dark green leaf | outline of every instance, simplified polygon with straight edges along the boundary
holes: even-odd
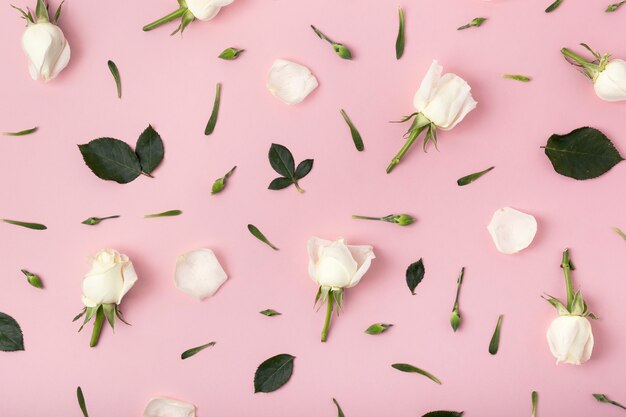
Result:
[[[278,144],[272,144],[269,151],[268,157],[271,165],[274,170],[281,175],[287,178],[294,179],[295,171],[295,164],[294,159],[292,154],[285,146]]]
[[[433,375],[421,369],[409,364],[401,363],[398,363],[390,365],[394,368],[400,371],[410,373],[416,373],[424,376],[430,379],[437,384],[441,385],[441,381]]]
[[[171,211],[166,211],[161,213],[151,214],[145,215],[144,218],[149,218],[166,217],[170,217],[177,216],[182,214],[182,210],[169,210]]]
[[[248,224],[248,229],[252,235],[275,250],[278,251],[279,249],[271,243],[257,227],[251,224]]]
[[[552,12],[560,6],[562,2],[562,0],[556,0],[549,6],[545,9],[545,12],[548,13]]]
[[[136,153],[139,158],[141,169],[145,174],[150,174],[157,168],[164,158],[164,146],[160,135],[155,131],[150,124],[139,137],[136,146]]]
[[[226,49],[217,57],[226,60],[233,60],[237,58],[238,57],[240,53],[244,52],[244,50],[231,47]]]
[[[372,335],[377,335],[382,333],[386,331],[391,327],[393,326],[393,324],[377,323],[375,323],[368,327],[365,331],[365,333]]]
[[[409,288],[412,294],[415,295],[415,290],[424,277],[425,273],[425,268],[421,257],[418,261],[412,264],[407,268],[406,275],[406,281]]]
[[[108,67],[110,71],[114,78],[116,85],[118,98],[120,98],[121,100],[122,94],[122,90],[120,74],[118,69],[116,65],[113,61],[109,60],[108,63]]]
[[[499,348],[500,334],[503,317],[503,315],[500,315],[498,319],[496,327],[493,335],[489,345],[489,353],[493,355],[497,353]]]
[[[0,133],[0,135],[7,136],[22,136],[29,135],[36,132],[38,130],[38,126],[33,128],[24,130],[16,132],[6,132]]]
[[[624,4],[626,3],[626,0],[623,1],[609,5],[605,11],[606,12],[614,12]]]
[[[312,159],[306,159],[299,163],[296,169],[295,173],[295,177],[298,181],[299,180],[305,177],[311,170],[313,166],[314,160]]]
[[[346,113],[342,108],[340,112],[350,129],[351,135],[355,146],[358,151],[364,151],[364,145],[360,134]]]
[[[464,186],[469,184],[480,178],[495,168],[493,166],[485,170],[468,175],[463,177],[456,181],[459,186]]]
[[[80,223],[87,225],[96,225],[100,223],[105,220],[110,219],[118,218],[121,216],[119,215],[112,215],[114,216],[101,217],[103,218],[95,217],[91,217],[87,219]]]
[[[277,390],[289,381],[293,372],[293,364],[295,357],[288,354],[280,354],[266,360],[260,364],[255,373],[254,382],[255,393],[262,392],[268,393]]]
[[[280,190],[286,188],[291,185],[293,184],[293,180],[284,177],[280,177],[275,179],[270,183],[270,184],[268,188],[272,190]]]
[[[42,224],[25,222],[13,220],[6,219],[2,219],[3,222],[10,224],[27,228],[35,230],[46,230],[47,228],[46,226]]]
[[[26,276],[28,283],[32,286],[36,288],[41,289],[43,288],[43,284],[39,276],[28,271],[22,268],[21,272]]]
[[[398,61],[401,58],[404,52],[405,44],[405,18],[403,9],[401,7],[398,9],[399,17],[399,26],[398,33],[395,46],[396,52],[396,57]]]
[[[77,387],[77,395],[78,403],[84,417],[89,417],[88,414],[84,397],[81,387],[79,387],[81,386]]]
[[[181,359],[183,360],[195,355],[196,354],[209,347],[215,346],[216,342],[211,342],[206,344],[187,350],[181,354]]]
[[[337,408],[338,416],[339,417],[345,417],[345,415],[339,404],[335,398],[333,398],[333,401]]]
[[[516,74],[503,74],[503,78],[511,79],[522,82],[530,82],[531,80],[531,78],[527,76]]]
[[[212,190],[211,194],[216,194],[222,191],[225,187],[227,183],[227,181],[234,172],[237,167],[235,165],[229,172],[224,175],[224,177],[218,179],[213,183]]]
[[[275,310],[271,309],[265,309],[267,310],[260,311],[260,314],[270,317],[281,315],[281,313]]]
[[[88,143],[78,146],[85,162],[95,175],[104,180],[111,180],[121,184],[125,184],[130,182],[137,178],[141,173],[141,166],[138,157],[129,145],[122,141],[112,138],[99,138]]]
[[[19,325],[11,316],[0,312],[0,351],[4,351],[8,352],[15,351],[20,351],[24,350],[23,334]]]
[[[221,83],[217,83],[216,88],[216,92],[212,112],[208,122],[205,129],[205,135],[211,135],[215,128],[217,121],[219,111],[221,95]]]
[[[464,412],[446,411],[434,411],[423,415],[422,417],[460,417],[462,416]]]
[[[579,180],[584,180],[599,177],[610,170],[614,166],[623,160],[623,159],[610,140],[599,130],[589,127],[582,127],[564,135],[553,134],[549,139],[545,148],[545,152],[557,173]]]

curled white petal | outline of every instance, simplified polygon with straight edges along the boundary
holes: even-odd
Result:
[[[488,230],[498,250],[503,253],[508,254],[516,253],[526,248],[532,243],[537,231],[537,223],[535,218],[531,215],[519,211],[509,207],[505,207],[495,212],[489,225]]]
[[[344,239],[339,239],[332,241],[313,237],[308,240],[309,266],[309,274],[311,278],[321,286],[333,288],[348,288],[356,285],[367,271],[371,264],[371,260],[375,258],[374,252],[372,247],[367,245],[357,246],[347,245]]]
[[[220,287],[228,278],[213,251],[209,249],[196,249],[178,257],[176,265],[175,278],[175,286],[182,291],[199,299],[214,295]]]
[[[579,316],[560,316],[552,322],[547,332],[547,339],[552,354],[557,360],[557,364],[562,362],[570,364],[579,365],[589,360],[592,354],[594,343],[594,339],[590,322],[587,318]]]
[[[599,73],[594,83],[594,89],[598,97],[606,101],[619,101],[626,100],[626,62],[619,59],[614,59],[609,62],[603,71]]]
[[[61,29],[57,26],[48,22],[43,22],[28,25],[22,37],[22,47],[29,59],[29,70],[33,79],[37,79],[41,78],[47,81],[54,78],[69,64],[70,52],[69,46]]]
[[[196,408],[193,404],[185,402],[162,397],[158,397],[150,400],[144,411],[144,417],[195,417]]]
[[[278,98],[285,103],[289,105],[300,103],[318,86],[318,82],[316,78],[307,67],[287,60],[277,59],[274,62],[270,70],[267,82],[267,87],[271,94]]]

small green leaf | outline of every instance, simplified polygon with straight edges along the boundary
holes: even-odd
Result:
[[[0,312],[0,351],[10,352],[15,351],[24,351],[24,346],[23,335],[19,324],[9,315]]]
[[[221,94],[221,83],[216,83],[216,92],[212,112],[204,132],[207,136],[212,134],[215,128],[217,122],[220,104]]]
[[[260,364],[255,373],[254,380],[254,385],[255,393],[262,392],[267,393],[275,391],[288,382],[292,375],[293,371],[294,356],[287,354],[280,354],[266,360]]]
[[[79,387],[81,386],[77,387],[77,395],[78,403],[84,417],[89,417],[88,414],[84,397],[81,387]]]
[[[136,146],[136,153],[139,159],[142,172],[151,175],[154,170],[160,165],[164,157],[164,147],[163,142],[159,133],[155,131],[153,127],[150,124],[139,137]]]
[[[259,312],[259,313],[266,316],[271,317],[279,315],[281,315],[281,313],[275,310],[271,309],[268,309],[264,310]]]
[[[105,220],[110,219],[118,218],[121,216],[119,215],[112,215],[114,216],[101,217],[103,218],[95,217],[90,217],[82,222],[80,223],[87,225],[96,225],[100,223]]]
[[[111,60],[109,60],[107,64],[110,71],[115,81],[116,85],[118,98],[120,98],[121,100],[122,94],[122,88],[120,74],[117,65]]]
[[[462,30],[467,29],[473,27],[479,27],[488,19],[480,17],[477,17],[467,24],[457,28],[457,30]]]
[[[557,0],[552,3],[552,4],[548,6],[545,10],[546,13],[549,13],[555,10],[561,5],[562,1],[563,0]]]
[[[244,49],[239,49],[231,47],[226,49],[217,57],[226,60],[232,60],[236,59],[239,55],[240,53],[244,52]]]
[[[213,346],[217,343],[213,341],[213,342],[208,343],[200,346],[189,349],[185,351],[181,354],[181,359],[184,360],[190,357],[195,355],[205,349]]]
[[[142,172],[140,162],[137,155],[129,145],[122,141],[112,138],[98,138],[86,144],[78,145],[80,151],[86,164],[97,177],[106,180],[111,180],[121,184],[125,184],[130,182],[137,178]]]
[[[626,3],[626,0],[623,1],[609,5],[605,11],[606,12],[614,12],[624,4]]]
[[[493,355],[497,354],[499,347],[500,338],[500,334],[503,317],[503,315],[500,315],[498,319],[496,327],[489,345],[489,353]]]
[[[421,369],[409,364],[401,363],[397,363],[390,365],[394,368],[400,371],[410,373],[416,373],[424,376],[430,379],[441,386],[441,381],[433,375]]]
[[[266,244],[276,251],[280,250],[279,249],[271,243],[257,227],[251,224],[248,224],[248,229],[252,235],[262,242]]]
[[[422,417],[460,417],[462,416],[464,412],[463,411],[459,412],[451,411],[434,411],[423,415]]]
[[[166,211],[161,213],[151,214],[145,215],[144,218],[150,218],[165,217],[169,217],[178,216],[182,214],[182,211],[178,210],[169,210],[171,211]]]
[[[395,48],[396,50],[396,57],[398,61],[401,58],[404,52],[405,44],[405,17],[403,8],[399,7],[398,9],[399,19],[399,25]]]
[[[34,128],[24,130],[16,132],[4,132],[0,133],[0,135],[5,136],[23,136],[32,134],[38,131],[38,127],[34,127]]]
[[[491,167],[482,171],[467,175],[457,180],[457,184],[460,186],[464,186],[469,184],[475,181],[483,176],[495,168],[494,166]]]
[[[379,323],[375,323],[368,327],[365,331],[365,333],[372,335],[377,335],[383,333],[393,326],[393,324]]]
[[[3,222],[14,225],[35,230],[46,230],[47,228],[46,226],[42,224],[25,222],[13,220],[5,219],[1,219]]]
[[[531,399],[532,409],[531,417],[536,417],[537,411],[538,395],[537,391],[532,391],[531,395]]]
[[[342,108],[340,112],[343,117],[345,121],[348,125],[350,130],[353,141],[355,146],[358,151],[364,151],[364,144],[362,138],[360,134],[346,113]]]
[[[222,191],[225,187],[227,183],[227,181],[234,172],[237,167],[235,166],[227,173],[222,177],[218,179],[213,183],[212,190],[211,194],[213,195],[218,193]]]
[[[623,231],[616,227],[613,227],[613,230],[621,237],[625,240],[626,240],[626,235]]]
[[[43,284],[39,276],[28,271],[29,270],[22,269],[21,272],[26,276],[28,283],[32,286],[36,288],[41,289],[43,288]]]
[[[418,261],[412,264],[407,268],[406,275],[406,281],[409,288],[412,294],[415,295],[415,289],[423,279],[425,274],[425,268],[421,257]]]
[[[502,77],[504,78],[511,79],[522,82],[530,82],[532,79],[529,77],[524,75],[514,74],[503,74]]]
[[[579,180],[585,180],[598,177],[606,173],[617,164],[624,160],[612,143],[604,134],[595,128],[583,127],[564,135],[553,134],[548,140],[545,151],[556,172],[562,175]]]
[[[345,417],[345,415],[342,409],[339,404],[335,398],[332,398],[333,402],[335,405],[337,409],[338,415],[338,417]]]

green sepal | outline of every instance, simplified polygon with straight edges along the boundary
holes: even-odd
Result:
[[[30,11],[26,12],[22,9],[13,5],[10,6],[17,10],[18,10],[22,16],[27,22],[27,24],[30,23],[35,23],[34,19]]]
[[[28,271],[22,268],[21,272],[26,276],[28,283],[32,286],[36,288],[41,289],[43,288],[43,284],[39,276]]]
[[[80,313],[73,318],[72,322],[74,322],[81,318],[82,316],[86,314],[87,307],[86,309],[86,307],[82,309]]]
[[[130,323],[126,322],[123,317],[123,315],[120,309],[119,310],[119,306],[116,305],[115,308],[115,313],[117,318],[125,324],[128,325],[130,325]]]
[[[557,309],[558,314],[561,316],[566,315],[570,315],[570,313],[566,306],[558,299],[554,297],[547,294],[546,295],[541,297],[543,298],[550,303],[553,307]]]
[[[78,332],[80,332],[83,328],[93,317],[96,313],[100,306],[95,306],[97,307],[86,307],[85,310],[86,314],[83,323],[79,329]],[[78,316],[74,319],[76,320],[81,316]]]
[[[36,8],[35,10],[35,14],[37,21],[37,23],[42,22],[49,22],[50,20],[48,12],[47,6],[44,1],[45,0],[37,0]]]
[[[64,5],[65,0],[62,0],[57,9],[54,15],[53,19],[55,23],[58,23],[59,20],[61,15],[62,9],[63,3]]]
[[[339,315],[340,311],[341,309],[342,311],[343,303],[343,289],[333,289],[333,299],[337,306],[336,314]]]
[[[586,304],[582,298],[582,294],[580,290],[575,293],[573,302],[571,307],[570,312],[573,315],[579,316],[583,316],[585,312],[586,308]]]
[[[114,331],[115,327],[116,305],[112,303],[107,303],[109,304],[102,304],[104,314],[107,320],[107,321]]]

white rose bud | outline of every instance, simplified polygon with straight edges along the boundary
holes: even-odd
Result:
[[[309,267],[309,276],[322,287],[327,287],[333,289],[349,288],[357,285],[363,276],[371,266],[371,260],[375,258],[372,246],[351,246],[346,244],[344,239],[339,239],[335,241],[330,241],[313,237],[308,241]]]
[[[112,304],[119,305],[125,295],[133,286],[138,279],[132,263],[127,256],[112,249],[101,249],[92,260],[91,269],[84,278],[83,283],[83,292],[82,301],[86,307],[95,307],[102,304]]]
[[[158,397],[150,400],[144,411],[144,417],[195,417],[196,407],[192,404],[181,401],[171,399],[162,397]]]
[[[196,19],[205,21],[214,18],[219,12],[222,7],[230,4],[235,0],[186,0],[187,6]]]
[[[291,105],[299,103],[305,99],[314,89],[318,87],[318,82],[316,78],[307,67],[287,60],[277,59],[274,62],[270,70],[267,82],[267,87],[270,93],[285,103]]]
[[[616,59],[609,61],[604,70],[599,73],[594,83],[594,88],[597,96],[606,101],[619,101],[626,100],[626,62],[619,59]]]
[[[587,317],[563,315],[555,319],[551,324],[547,332],[547,338],[551,352],[557,360],[557,364],[561,362],[570,364],[579,365],[590,359],[594,344],[594,340],[591,325]]]

